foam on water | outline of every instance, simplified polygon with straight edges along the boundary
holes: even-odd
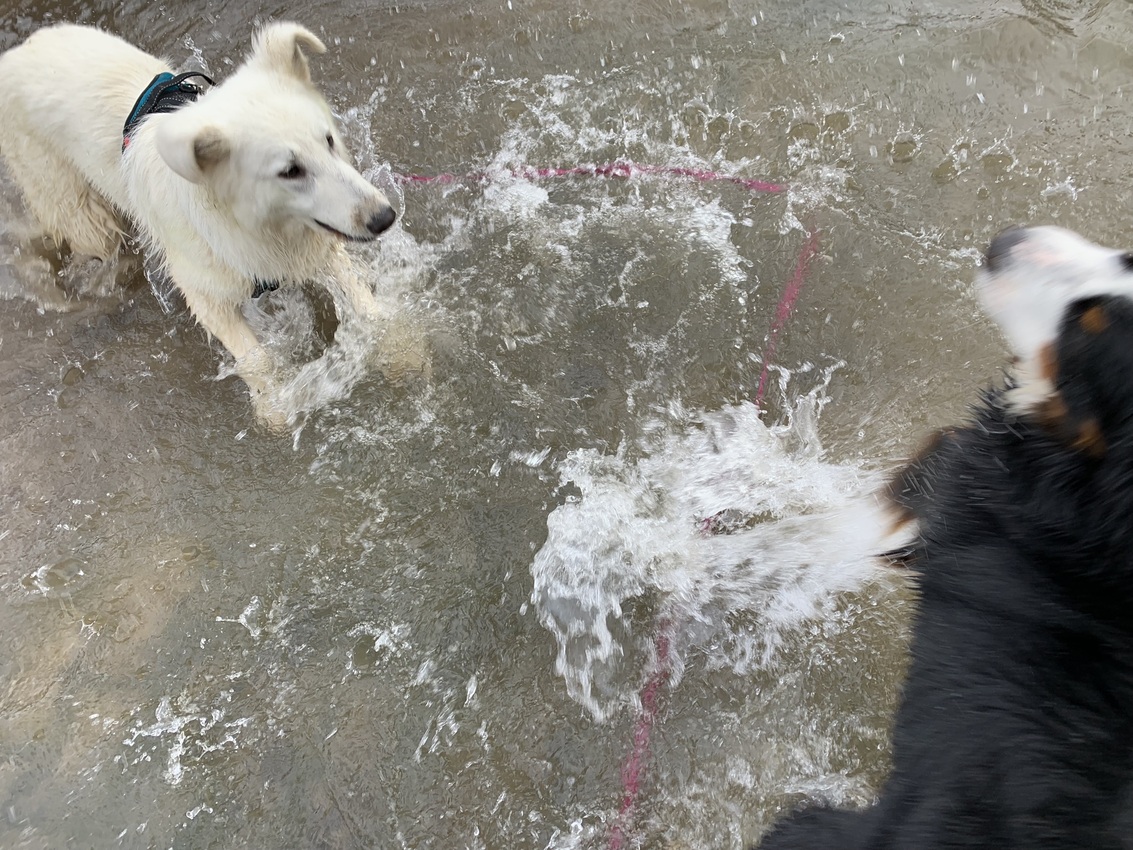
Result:
[[[825,461],[815,428],[833,368],[826,370],[820,386],[798,399],[785,425],[767,427],[755,405],[746,402],[714,412],[689,412],[676,405],[655,423],[636,460],[624,446],[613,456],[586,449],[570,453],[558,469],[566,502],[548,516],[548,538],[533,561],[533,600],[543,624],[555,635],[559,648],[556,666],[571,696],[600,720],[631,699],[637,676],[619,670],[629,650],[633,628],[626,620],[625,603],[638,596],[658,596],[670,618],[685,624],[684,633],[708,635],[720,627],[723,615],[739,609],[754,612],[764,624],[756,647],[746,646],[735,666],[761,666],[770,663],[786,632],[825,612],[839,593],[857,588],[877,570],[871,557],[882,551],[880,510],[872,496],[879,478],[859,465]],[[705,534],[705,520],[728,516],[733,534]]]
[[[204,754],[239,747],[241,734],[252,721],[246,717],[228,719],[229,710],[224,707],[201,708],[195,704],[163,696],[155,710],[155,721],[148,724],[137,718],[128,738],[121,742],[127,749],[113,759],[124,768],[152,760],[162,748],[162,742],[167,742],[166,765],[162,775],[165,782],[172,786],[181,785],[188,767],[198,762]],[[153,739],[148,744],[144,739]]]
[[[483,160],[466,166],[470,181],[443,182],[411,190],[408,200],[382,156],[380,96],[349,110],[342,118],[349,146],[369,179],[380,187],[404,216],[377,244],[362,249],[368,278],[393,315],[428,314],[430,325],[454,329],[464,347],[482,343],[469,335],[484,332],[508,351],[542,343],[596,303],[631,310],[650,306],[651,293],[630,300],[627,296],[643,280],[653,286],[648,258],[658,240],[687,245],[688,256],[707,259],[711,273],[700,300],[719,295],[743,307],[751,293],[751,264],[732,234],[739,222],[750,228],[749,194],[725,187],[721,196],[691,180],[643,175],[615,181],[580,175],[545,181],[531,178],[531,169],[554,164],[571,166],[630,155],[647,163],[761,177],[758,161],[708,161],[675,142],[657,119],[636,117],[616,123],[598,120],[608,96],[595,97],[592,86],[570,75],[548,75],[536,80],[495,80],[466,104],[472,111],[482,106],[477,99],[513,98],[524,106],[497,140],[496,150]],[[281,391],[279,405],[296,416],[344,396],[369,371],[367,341],[346,341],[290,377]],[[645,238],[647,244],[630,256],[621,275],[594,268],[593,246],[613,240],[628,243]],[[666,356],[667,340],[652,335],[627,341],[646,363],[643,374]],[[297,341],[284,322],[277,322],[278,348],[293,351]],[[428,223],[409,234],[401,223],[428,217]],[[486,352],[464,352],[477,359]]]

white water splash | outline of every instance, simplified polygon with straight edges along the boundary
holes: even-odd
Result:
[[[149,738],[168,742],[166,765],[162,775],[165,782],[173,786],[179,785],[184,778],[186,770],[183,760],[191,747],[195,761],[199,754],[238,747],[236,735],[250,724],[250,718],[240,718],[234,721],[224,722],[226,710],[214,707],[205,714],[195,705],[191,704],[179,710],[175,708],[171,699],[167,696],[161,698],[155,712],[155,722],[147,725],[137,724],[123,744],[137,751],[137,756],[128,763],[135,764],[150,760],[153,750],[140,745],[140,739]],[[220,735],[209,735],[216,727]],[[205,738],[217,738],[207,742]]]
[[[655,423],[656,433],[644,456],[632,462],[624,448],[612,456],[589,450],[572,452],[558,468],[563,487],[573,495],[548,517],[548,538],[533,562],[533,597],[541,620],[560,644],[556,665],[570,696],[601,720],[633,696],[625,690],[636,675],[619,675],[631,629],[624,619],[626,600],[648,594],[662,594],[673,616],[710,634],[730,610],[756,611],[764,625],[758,650],[747,663],[769,664],[788,631],[823,613],[839,593],[857,588],[876,572],[871,556],[880,552],[882,523],[872,494],[879,481],[856,464],[825,462],[814,427],[821,408],[823,386],[800,399],[785,426],[766,427],[754,405],[746,403],[711,413],[688,413],[675,408],[667,421]],[[703,521],[723,515],[738,532],[706,536]]]
[[[430,254],[419,250],[413,240],[398,228],[385,236],[382,245],[369,248],[372,253],[351,257],[352,271],[374,285],[377,316],[357,316],[340,311],[333,341],[320,352],[321,342],[316,331],[316,312],[307,293],[300,287],[285,287],[244,303],[243,313],[272,360],[276,379],[263,406],[280,413],[291,426],[301,428],[305,415],[347,397],[360,380],[372,374],[380,374],[399,384],[428,378],[431,372],[426,326],[412,304],[408,290],[426,269]],[[238,374],[230,357],[218,368],[218,380]]]

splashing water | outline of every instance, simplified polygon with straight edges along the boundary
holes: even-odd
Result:
[[[822,385],[799,399],[784,426],[766,426],[754,404],[745,403],[710,413],[691,413],[674,406],[667,418],[653,423],[653,435],[639,460],[630,460],[625,446],[612,456],[589,450],[572,452],[558,469],[567,501],[548,516],[548,537],[533,563],[533,600],[543,624],[554,634],[559,646],[556,668],[572,698],[601,720],[635,697],[625,689],[637,678],[620,670],[633,631],[623,607],[630,598],[659,593],[686,624],[682,639],[708,636],[720,626],[723,614],[741,609],[757,612],[764,625],[757,649],[748,648],[744,664],[761,667],[771,662],[786,632],[823,613],[838,593],[855,589],[875,573],[871,557],[882,550],[880,510],[871,495],[879,478],[856,464],[826,462],[814,430],[834,366],[824,373]],[[722,513],[733,518],[734,533],[704,536],[701,521]],[[680,680],[679,653],[673,653],[673,680]]]
[[[359,381],[375,371],[398,383],[429,375],[430,367],[425,328],[412,308],[402,303],[407,285],[423,268],[422,258],[407,262],[407,253],[421,254],[412,239],[399,229],[388,235],[386,250],[363,265],[363,258],[352,258],[356,273],[365,279],[383,281],[374,293],[379,312],[377,317],[351,315],[349,310],[339,308],[333,341],[325,347],[317,331],[318,315],[308,293],[299,287],[282,288],[244,303],[243,313],[277,366],[277,384],[272,390],[268,405],[283,414],[290,425],[301,427],[305,415],[348,396]],[[218,380],[238,374],[231,360],[219,367]]]

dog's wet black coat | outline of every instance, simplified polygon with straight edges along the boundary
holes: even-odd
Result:
[[[916,519],[920,533],[908,559],[921,595],[913,632],[911,667],[895,722],[892,772],[876,804],[861,813],[812,808],[795,812],[765,835],[760,850],[919,850],[923,848],[1133,848],[1133,302],[1120,296],[1082,300],[1069,306],[1047,359],[1058,394],[1029,413],[1011,410],[1006,390],[988,392],[970,425],[944,433],[893,481],[890,495],[901,512]]]

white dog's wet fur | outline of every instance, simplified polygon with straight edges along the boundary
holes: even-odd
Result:
[[[312,83],[306,55],[326,52],[317,36],[296,23],[276,22],[261,29],[246,60],[230,77],[173,113],[149,115],[132,131],[128,147],[122,151],[122,127],[137,98],[156,75],[173,70],[166,63],[109,34],[93,28],[63,24],[40,30],[0,57],[0,151],[42,233],[113,270],[130,222],[174,283],[198,322],[232,354],[262,419],[279,422],[287,413],[278,409],[279,369],[241,313],[258,280],[288,285],[314,281],[330,290],[342,326],[377,325],[381,312],[370,287],[353,269],[343,242],[372,240],[392,224],[396,215],[387,198],[352,167],[329,106]]]

